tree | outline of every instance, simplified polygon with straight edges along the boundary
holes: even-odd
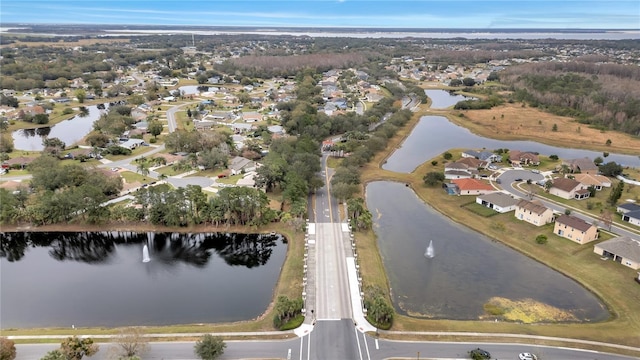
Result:
[[[155,120],[148,123],[148,128],[149,133],[153,135],[155,139],[156,137],[162,133],[163,129],[163,125],[159,121]]]
[[[446,160],[450,160],[452,158],[452,154],[448,152],[444,152],[446,153],[443,153],[443,158]]]
[[[602,157],[599,156],[594,159],[594,163],[597,167],[598,166],[602,165],[604,161]]]
[[[204,360],[212,360],[216,359],[221,356],[224,352],[226,345],[221,337],[214,336],[210,334],[205,334],[201,339],[197,341],[194,347],[194,351],[198,357]]]
[[[428,186],[435,186],[439,184],[445,180],[445,177],[443,173],[439,172],[428,172],[423,178],[424,183]]]
[[[74,336],[66,339],[62,341],[59,351],[65,356],[66,360],[81,360],[85,356],[91,356],[97,353],[99,349],[98,345],[94,343],[93,339],[89,338],[79,338]]]
[[[613,217],[612,213],[608,210],[604,210],[601,214],[599,219],[602,221],[604,227],[610,230],[613,223]]]
[[[557,124],[553,124],[552,129],[553,132],[557,132],[558,131],[558,127]]]
[[[599,166],[599,170],[601,174],[605,176],[614,177],[621,174],[623,170],[622,166],[618,164],[615,162],[609,162],[607,163]]]
[[[463,77],[462,84],[465,86],[470,87],[474,86],[476,82],[475,81],[473,78],[465,77],[464,79]]]
[[[148,347],[148,338],[146,337],[142,328],[136,327],[129,327],[120,330],[118,335],[112,339],[116,346],[111,348],[111,352],[119,359],[130,359],[135,356],[139,357],[147,351]]]
[[[53,351],[49,351],[45,356],[40,359],[42,360],[68,360],[64,354],[59,350],[51,350]]]
[[[462,81],[459,79],[452,79],[450,82],[450,86],[452,86],[456,87],[462,85]]]
[[[33,117],[32,121],[33,123],[38,124],[47,124],[49,121],[49,115],[47,114],[37,114]]]
[[[75,94],[75,96],[78,100],[79,103],[84,103],[84,102],[86,98],[86,91],[83,89],[77,89],[74,94]]]
[[[149,164],[146,162],[148,161],[139,161],[137,165],[137,167],[136,171],[140,173],[143,177],[146,177],[149,173]]]
[[[0,337],[0,360],[14,360],[16,357],[16,350],[14,341],[11,340],[4,337]]]

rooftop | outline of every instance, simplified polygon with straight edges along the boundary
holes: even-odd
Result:
[[[619,237],[608,240],[596,245],[600,248],[606,251],[617,255],[622,256],[635,262],[640,262],[640,241],[626,236]]]
[[[564,214],[556,219],[556,223],[562,224],[580,231],[585,232],[589,230],[593,225],[588,223],[581,219],[571,215],[564,215]]]

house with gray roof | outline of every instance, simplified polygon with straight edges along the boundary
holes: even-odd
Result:
[[[247,172],[256,170],[256,163],[253,161],[243,157],[236,156],[231,159],[227,167],[231,170],[231,174],[234,175],[239,174],[243,172]]]
[[[491,193],[482,195],[476,197],[476,203],[485,206],[494,210],[499,213],[505,213],[510,211],[514,211],[518,200],[507,194],[500,192]]]
[[[491,163],[492,162],[502,162],[502,156],[488,151],[465,150],[461,154],[463,158],[473,158]]]
[[[595,253],[604,257],[609,258],[624,265],[636,270],[640,269],[640,240],[634,239],[627,236],[622,236],[620,237],[614,238],[595,245],[594,250]]]

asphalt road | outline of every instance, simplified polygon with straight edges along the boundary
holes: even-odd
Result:
[[[219,359],[223,360],[242,359],[330,360],[381,360],[390,358],[423,359],[468,359],[467,351],[479,347],[490,352],[493,359],[517,359],[517,355],[522,352],[531,352],[537,354],[540,360],[630,360],[638,358],[584,350],[523,344],[511,344],[460,342],[423,342],[378,340],[355,331],[352,324],[348,320],[319,322],[315,330],[302,338],[287,340],[261,341],[226,341],[227,346],[224,353]],[[154,342],[149,344],[149,350],[142,356],[142,360],[185,360],[197,359],[193,351],[194,342]],[[37,360],[43,357],[47,352],[58,348],[59,344],[17,344],[17,360]],[[108,360],[110,354],[109,349],[112,345],[100,343],[100,350],[95,356],[86,359],[99,360]]]
[[[497,178],[500,180],[500,185],[503,189],[516,196],[528,199],[535,199],[541,201],[546,207],[551,208],[554,212],[564,213],[566,208],[564,205],[552,202],[544,198],[531,195],[545,190],[540,186],[534,183],[545,178],[543,174],[534,173],[529,170],[519,169],[513,170],[507,170]],[[621,236],[628,236],[634,238],[639,234],[616,225],[612,225],[610,231]],[[597,222],[601,221],[597,218],[593,217],[581,213],[577,211],[572,211],[571,215],[579,218],[589,223]],[[527,179],[532,179],[532,184],[526,184]],[[523,179],[519,182],[516,182],[515,179]]]

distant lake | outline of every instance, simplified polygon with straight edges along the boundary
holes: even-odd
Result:
[[[77,115],[70,119],[58,123],[52,126],[17,130],[12,133],[12,137],[14,142],[14,148],[18,150],[39,151],[44,149],[42,142],[44,138],[58,138],[64,142],[66,146],[70,146],[84,138],[87,134],[93,130],[93,123],[99,119],[104,110],[100,110],[94,105],[87,107],[89,113],[85,116]]]
[[[455,105],[460,101],[472,99],[474,98],[468,97],[443,90],[437,90],[434,89],[430,90],[425,90],[425,93],[432,101],[430,108],[437,109],[445,109]]]
[[[186,234],[167,233],[96,232],[92,233],[1,233],[0,263],[1,297],[0,315],[2,328],[97,326],[154,325],[225,322],[254,319],[263,313],[272,299],[273,293],[287,250],[284,237],[277,235],[221,233]],[[147,255],[150,261],[142,262]]]
[[[485,149],[491,150],[501,148],[515,149],[525,151],[534,151],[546,156],[554,154],[563,159],[569,159],[587,157],[593,159],[599,156],[602,157],[602,152],[586,150],[555,147],[531,141],[508,141],[492,139],[479,136],[465,128],[452,123],[447,118],[440,116],[423,116],[399,149],[393,153],[382,167],[386,170],[409,173],[424,162],[437,156],[452,148]],[[640,158],[636,156],[610,153],[608,157],[604,158],[605,162],[614,161],[624,166],[640,167]]]

